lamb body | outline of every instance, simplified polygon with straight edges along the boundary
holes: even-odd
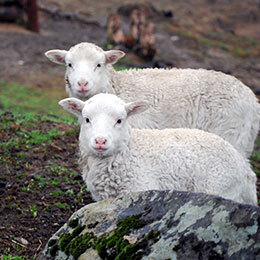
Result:
[[[109,93],[116,94],[125,101],[129,102],[136,99],[147,100],[152,106],[146,111],[129,120],[132,127],[137,128],[163,129],[168,128],[195,128],[210,132],[218,135],[233,145],[243,156],[247,157],[251,155],[260,124],[260,106],[253,92],[239,80],[232,76],[219,72],[201,69],[175,69],[134,69],[116,72],[111,65],[124,56],[123,52],[118,50],[104,51],[96,45],[89,43],[79,43],[68,51],[62,50],[53,50],[46,52],[46,56],[54,62],[67,65],[65,77],[66,81],[66,89],[70,97],[75,97],[84,101],[98,93]]]
[[[256,178],[247,160],[228,143],[216,135],[196,129],[167,129],[163,130],[139,129],[132,129],[128,122],[130,116],[146,109],[146,102],[134,102],[126,104],[116,96],[109,94],[98,94],[85,102],[72,98],[65,99],[59,102],[65,109],[81,118],[81,128],[79,142],[81,157],[80,161],[83,171],[83,178],[94,199],[100,200],[135,191],[176,189],[213,194],[239,202],[257,205],[256,192]]]

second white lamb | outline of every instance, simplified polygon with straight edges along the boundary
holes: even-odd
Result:
[[[79,142],[81,157],[80,161],[83,171],[83,178],[94,199],[100,200],[135,191],[176,189],[176,190],[199,192],[218,195],[238,202],[257,205],[256,188],[256,177],[247,160],[231,145],[216,135],[195,129],[176,129],[154,130],[145,129],[141,130],[130,128],[129,119],[133,115],[143,111],[148,107],[147,102],[136,102],[126,103],[115,95],[109,94],[98,94],[84,102],[75,98],[68,98],[58,102],[62,107],[80,118],[81,126]]]

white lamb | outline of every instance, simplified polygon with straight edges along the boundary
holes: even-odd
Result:
[[[256,177],[246,159],[231,145],[216,135],[195,129],[168,129],[162,130],[140,129],[132,129],[129,124],[129,117],[146,109],[148,105],[144,102],[138,102],[126,103],[116,96],[111,94],[98,94],[84,102],[75,98],[62,99],[59,103],[63,108],[79,117],[81,124],[79,143],[83,173],[83,178],[94,199],[100,200],[135,191],[177,189],[214,194],[242,203],[247,203],[257,205],[256,190]]]
[[[44,54],[52,61],[67,66],[65,77],[66,81],[66,89],[70,97],[75,97],[84,101],[98,93],[114,93],[127,102],[137,99],[146,100],[151,104],[150,108],[130,121],[131,127],[156,129],[173,128],[198,128],[219,135],[234,146],[245,158],[251,155],[260,124],[260,106],[253,92],[240,81],[234,77],[218,72],[201,69],[197,70],[191,69],[135,69],[117,72],[113,69],[112,65],[125,55],[121,50],[104,51],[96,45],[89,43],[79,43],[68,51],[62,50],[50,50]]]

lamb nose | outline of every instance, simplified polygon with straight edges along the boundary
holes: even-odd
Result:
[[[82,87],[86,87],[88,84],[88,82],[86,81],[78,81],[77,85],[78,83],[78,86]]]
[[[107,140],[103,138],[102,138],[99,137],[95,139],[96,144],[97,144],[101,145],[106,144]]]

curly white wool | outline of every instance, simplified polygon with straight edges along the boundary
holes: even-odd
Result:
[[[72,47],[69,51],[61,50],[50,50],[44,54],[54,62],[67,65],[65,77],[66,81],[66,89],[70,97],[75,97],[84,101],[98,93],[114,93],[127,102],[137,99],[147,100],[151,105],[150,109],[130,120],[131,126],[137,128],[163,129],[168,128],[195,128],[204,130],[218,135],[230,143],[245,157],[249,157],[253,151],[254,143],[259,130],[260,120],[260,106],[253,92],[239,80],[234,77],[219,72],[200,69],[196,70],[192,69],[134,69],[116,72],[111,65],[118,61],[125,54],[121,51],[117,50],[104,51],[93,43],[81,43]]]
[[[107,94],[98,94],[84,102],[75,98],[68,98],[58,102],[62,107],[80,118],[81,126],[79,141],[81,156],[80,160],[83,171],[83,178],[94,199],[100,200],[135,191],[176,189],[213,194],[242,203],[247,203],[257,205],[256,190],[256,178],[247,160],[231,145],[216,135],[195,129],[172,129],[158,130],[144,129],[140,130],[131,128],[128,122],[132,115],[143,111],[148,107],[146,102],[133,102],[127,104],[115,95]]]

